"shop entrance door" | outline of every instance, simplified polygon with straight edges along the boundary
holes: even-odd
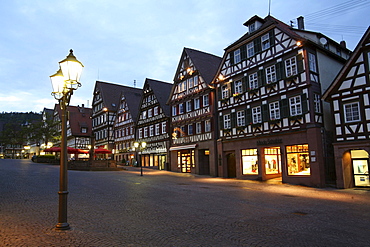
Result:
[[[274,174],[278,176],[281,176],[281,156],[280,147],[267,147],[269,148],[264,148],[264,152],[265,158],[264,163],[265,161],[265,174],[270,175],[270,174]]]
[[[227,177],[230,178],[235,178],[236,176],[236,166],[235,153],[231,153],[227,154]]]
[[[369,163],[367,159],[354,159],[353,161],[352,159],[353,166],[354,178],[355,186],[366,186],[366,187],[370,186],[369,173]]]
[[[190,173],[191,171],[191,154],[189,153],[181,153],[181,172],[186,173]]]

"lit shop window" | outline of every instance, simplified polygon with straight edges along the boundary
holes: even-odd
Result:
[[[308,144],[302,144],[304,145],[300,145],[286,146],[287,159],[288,171],[288,175],[310,175],[310,166],[309,159]]]
[[[243,174],[258,174],[258,160],[257,149],[245,149],[247,150],[242,150],[242,170]]]
[[[281,173],[281,164],[280,159],[281,161],[280,152],[280,148],[278,147],[273,147],[269,148],[265,148],[264,150],[265,158],[265,164],[266,174],[277,174]]]

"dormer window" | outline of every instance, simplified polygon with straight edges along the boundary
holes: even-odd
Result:
[[[87,133],[87,128],[85,127],[81,127],[81,133],[85,133],[83,134]]]
[[[254,32],[256,29],[256,23],[254,22],[255,23],[251,23],[249,26],[249,32]]]

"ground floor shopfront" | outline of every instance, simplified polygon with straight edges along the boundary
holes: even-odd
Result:
[[[213,140],[201,142],[197,144],[193,144],[174,146],[170,148],[171,162],[171,171],[186,173],[191,173],[195,174],[204,175],[218,176],[217,171],[217,164],[215,150],[215,145]]]
[[[370,141],[352,141],[348,142],[334,143],[334,151],[335,157],[336,173],[337,179],[336,184],[338,188],[365,187],[370,187],[370,177],[369,173],[370,163]]]
[[[324,187],[326,182],[325,179],[325,156],[320,129],[313,128],[306,131],[292,133],[265,137],[264,136],[245,139],[225,140],[218,140],[217,145],[219,157],[219,173],[221,177],[233,177],[245,179],[266,180],[281,177],[283,182],[294,184],[299,184],[316,187]]]

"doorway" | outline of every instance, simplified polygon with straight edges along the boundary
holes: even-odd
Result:
[[[230,178],[235,178],[236,176],[236,166],[235,153],[230,153],[226,155],[227,161],[227,177]]]
[[[356,187],[370,187],[369,163],[369,157],[368,153],[364,150],[351,150],[352,165],[353,169],[354,182]]]
[[[274,174],[278,176],[281,176],[281,156],[280,147],[269,147],[264,149],[265,170],[265,172],[266,175]]]

